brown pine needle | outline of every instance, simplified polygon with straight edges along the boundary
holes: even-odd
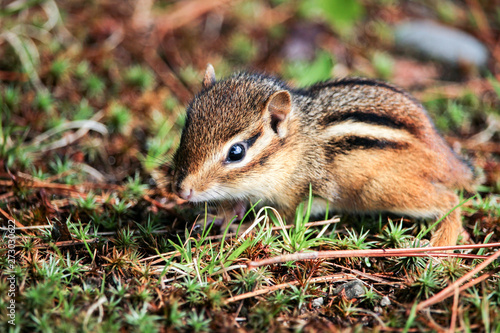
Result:
[[[148,195],[143,195],[143,199],[147,201],[153,205],[157,207],[165,210],[169,212],[175,212],[175,210],[174,208],[176,204],[174,203],[164,204],[152,198]]]
[[[347,270],[354,274],[376,282],[381,283],[387,284],[390,283],[390,282],[386,280],[368,273],[362,272],[358,270],[347,267],[341,265],[335,264],[332,265],[335,266],[335,267]]]
[[[293,285],[298,285],[299,281],[295,280],[290,282],[280,284],[250,292],[238,295],[227,299],[225,302],[226,305],[230,303],[249,298],[269,293],[278,290],[287,288]],[[333,275],[311,278],[308,283],[335,282],[342,281],[351,280],[356,278],[356,276],[351,274],[333,274]]]
[[[10,221],[14,221],[15,224],[17,228],[25,228],[25,226],[18,221],[8,213],[1,208],[0,209],[0,214],[2,214],[6,219]]]
[[[472,270],[441,291],[425,301],[420,303],[417,307],[417,312],[436,303],[440,302],[449,297],[453,295],[453,292],[455,288],[471,278],[480,271],[488,266],[492,262],[500,256],[500,251],[497,251],[496,253],[488,257],[489,258],[477,266]],[[478,278],[468,283],[471,287],[474,284],[480,282]],[[471,283],[474,281],[472,285]]]
[[[5,193],[1,195],[0,196],[0,201],[6,201],[11,198],[14,197],[14,192],[12,191],[10,191]]]
[[[44,244],[36,245],[35,248],[42,249],[46,248],[50,248],[54,246],[61,247],[73,246],[88,243],[86,244],[91,244],[98,241],[98,238],[91,238],[93,239],[81,240],[76,240],[62,241],[46,244]]]

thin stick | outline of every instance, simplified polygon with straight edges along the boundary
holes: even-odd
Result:
[[[454,290],[454,298],[452,310],[452,316],[449,331],[450,333],[454,333],[455,331],[456,323],[458,312],[459,291],[459,289],[455,287]]]
[[[463,249],[471,249],[489,247],[500,247],[500,243],[490,243],[488,244],[476,244],[456,246],[427,247],[403,249],[383,249],[361,250],[322,251],[303,252],[284,255],[257,261],[253,261],[248,264],[249,268],[253,268],[268,265],[291,261],[338,258],[353,257],[378,257],[401,256],[420,256],[419,253],[424,253],[431,256],[431,252],[440,251],[458,250]],[[458,257],[463,256],[470,258],[486,259],[485,256],[466,255],[451,253],[434,253],[433,256],[446,257]]]
[[[474,285],[479,283],[489,278],[494,275],[498,272],[500,271],[500,268],[498,268],[494,270],[489,272],[484,273],[484,274],[477,278],[473,279],[459,288],[460,293],[461,292],[473,286]]]

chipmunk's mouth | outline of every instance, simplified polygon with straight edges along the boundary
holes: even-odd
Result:
[[[235,202],[233,206],[233,210],[238,220],[242,220],[245,215],[247,211],[247,202],[241,200],[236,202]]]
[[[248,204],[248,200],[238,199],[233,198],[235,197],[227,197],[223,196],[215,195],[211,193],[207,193],[208,191],[196,194],[194,194],[188,201],[195,204],[204,203],[202,202],[215,203],[225,201],[230,204],[226,207],[232,207],[230,208],[240,221],[243,218],[247,211]]]

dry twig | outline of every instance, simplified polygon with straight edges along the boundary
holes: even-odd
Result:
[[[445,251],[465,249],[471,249],[489,247],[500,247],[500,243],[491,243],[489,244],[478,244],[454,246],[431,247],[427,247],[403,249],[382,249],[360,250],[326,251],[316,251],[283,255],[258,261],[253,261],[248,264],[249,268],[254,268],[266,265],[270,265],[290,261],[320,259],[343,258],[350,257],[400,257],[409,256],[416,257],[420,256],[439,257],[455,257],[475,259],[486,259],[486,256],[482,256],[466,254],[439,252],[437,251]]]

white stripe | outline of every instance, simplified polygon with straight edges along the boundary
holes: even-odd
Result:
[[[369,124],[361,122],[356,122],[351,120],[347,120],[347,121],[328,127],[325,133],[326,138],[339,137],[349,135],[373,137],[378,139],[395,140],[406,139],[410,137],[410,135],[406,130],[388,128],[388,127],[380,125]]]

